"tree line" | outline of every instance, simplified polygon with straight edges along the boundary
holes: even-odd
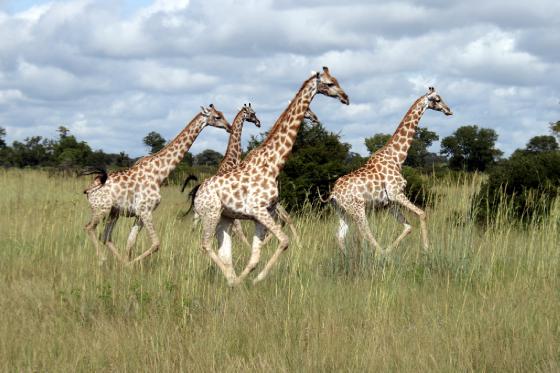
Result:
[[[551,135],[542,135],[531,138],[525,147],[517,150],[508,158],[503,158],[503,152],[495,146],[499,135],[492,129],[471,125],[460,126],[451,135],[441,139],[439,153],[429,151],[432,144],[440,139],[436,133],[425,127],[418,127],[402,171],[408,181],[407,192],[410,199],[419,204],[425,204],[428,192],[422,176],[429,173],[440,175],[455,171],[488,173],[489,179],[482,189],[486,196],[478,199],[490,206],[490,200],[495,199],[500,187],[507,184],[506,193],[519,196],[535,191],[554,197],[560,181],[560,153],[557,138],[560,138],[560,120],[550,124]],[[279,177],[280,197],[287,209],[296,210],[306,203],[318,203],[318,193],[327,194],[331,185],[339,177],[363,165],[369,159],[351,151],[351,145],[342,141],[339,134],[329,131],[321,124],[312,124],[304,122],[299,131],[291,155]],[[50,167],[66,169],[76,169],[90,166],[114,169],[128,167],[136,161],[123,152],[113,154],[93,149],[84,141],[80,141],[63,126],[59,126],[57,139],[48,139],[38,136],[29,137],[21,141],[14,141],[10,147],[5,141],[6,131],[0,126],[0,165],[7,167]],[[219,164],[223,155],[215,150],[207,149],[196,155],[187,153],[183,161],[183,165],[210,171]],[[168,141],[153,130],[142,139],[150,154],[154,154],[163,148]],[[364,140],[370,155],[385,145],[391,134],[378,133]],[[267,131],[250,138],[247,152],[259,145],[266,137]],[[527,210],[526,203],[520,202],[520,214]]]

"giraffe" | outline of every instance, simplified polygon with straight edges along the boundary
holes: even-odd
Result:
[[[412,228],[398,208],[395,203],[400,205],[413,212],[420,220],[422,239],[424,250],[428,250],[429,245],[426,224],[426,215],[424,211],[410,202],[403,192],[406,185],[406,180],[401,173],[401,167],[406,158],[418,124],[426,109],[439,111],[447,116],[453,113],[434,88],[430,87],[427,93],[416,100],[409,109],[387,144],[373,154],[364,166],[352,172],[337,179],[329,197],[323,202],[330,201],[334,205],[339,217],[339,224],[337,234],[338,246],[344,255],[345,249],[344,239],[348,231],[348,220],[354,221],[361,235],[378,251],[383,254],[388,253],[395,248],[404,237],[409,234]],[[403,231],[397,238],[386,250],[382,250],[369,229],[366,214],[366,207],[373,206],[385,206],[390,204],[391,211],[399,223],[404,225]]]
[[[256,116],[256,114],[249,103],[244,105],[232,122],[232,130],[225,155],[218,167],[216,175],[224,174],[233,169],[241,162],[241,144],[240,140],[243,122],[245,120],[256,124],[257,128],[260,128],[260,122]],[[276,206],[276,214],[281,221],[289,226],[297,246],[300,246],[300,239],[290,215],[279,202]],[[252,247],[244,234],[240,222],[237,218],[233,224],[232,228],[234,233],[250,248]],[[314,126],[319,124],[320,122],[316,114],[309,108],[308,108],[304,115],[304,119],[308,121]],[[200,184],[193,188],[189,194],[191,201],[191,207],[184,215],[188,214],[194,205],[194,200]],[[196,175],[189,175],[184,181],[181,192],[183,192],[186,186],[190,180],[197,180]],[[200,220],[195,211],[193,218],[193,226],[198,224]],[[273,237],[269,232],[263,243],[263,246]]]
[[[202,184],[195,200],[195,210],[201,218],[203,226],[202,249],[220,269],[231,287],[238,284],[258,265],[262,244],[267,230],[273,233],[279,242],[277,249],[252,283],[256,283],[264,279],[279,257],[289,244],[289,239],[274,218],[278,198],[277,177],[292,149],[299,128],[312,99],[318,93],[339,99],[343,104],[349,104],[349,99],[336,80],[330,73],[327,67],[323,67],[323,73],[315,73],[304,82],[292,101],[278,119],[261,145],[255,149],[234,169],[224,174],[211,177]],[[230,229],[234,219],[245,219],[254,220],[255,230],[250,259],[238,278],[232,264]],[[218,255],[211,247],[213,237],[216,232],[219,245]]]
[[[182,159],[203,128],[207,125],[225,129],[230,132],[230,125],[221,112],[212,105],[208,108],[203,108],[172,141],[157,153],[142,158],[128,169],[114,172],[108,174],[102,171],[95,179],[92,185],[84,191],[92,210],[92,218],[84,227],[93,242],[99,259],[104,262],[105,256],[101,252],[99,242],[94,231],[104,217],[108,217],[102,237],[102,241],[121,262],[127,262],[119,253],[111,239],[112,231],[119,216],[135,217],[135,221],[128,238],[127,242],[128,263],[132,264],[141,260],[155,252],[159,249],[159,240],[152,221],[152,213],[158,206],[161,200],[160,189],[161,184]],[[132,259],[132,250],[138,234],[144,225],[152,242],[151,247],[136,258]]]

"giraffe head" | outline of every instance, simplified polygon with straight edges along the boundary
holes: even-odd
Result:
[[[313,126],[320,124],[320,122],[316,114],[309,108],[308,108],[304,115],[304,119],[309,121]]]
[[[435,91],[434,87],[429,87],[426,97],[428,101],[428,108],[434,110],[443,112],[446,116],[453,115],[453,113],[446,103],[443,100],[439,94]]]
[[[251,103],[247,104],[244,104],[242,109],[244,113],[244,120],[255,124],[257,128],[260,128],[260,120],[258,119],[254,110],[251,106]]]
[[[208,108],[201,107],[201,114],[204,118],[205,121],[204,126],[213,126],[219,128],[224,128],[229,133],[231,133],[231,126],[229,122],[225,118],[222,112],[218,111],[211,103]]]
[[[316,72],[317,86],[317,92],[330,97],[337,98],[344,104],[349,105],[349,99],[347,95],[344,91],[339,85],[338,81],[334,76],[330,75],[328,67],[323,67],[323,73]]]

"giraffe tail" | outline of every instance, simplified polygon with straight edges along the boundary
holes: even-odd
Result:
[[[186,187],[191,180],[198,181],[198,177],[196,175],[192,174],[188,175],[183,184],[181,189],[181,193],[183,193]]]
[[[330,195],[325,198],[322,197],[319,187],[317,187],[317,192],[319,199],[322,203],[326,203],[330,201],[331,200],[331,196]]]
[[[84,190],[84,194],[86,194],[92,190],[100,187],[104,185],[108,178],[108,173],[105,167],[94,167],[93,168],[89,168],[82,171],[78,173],[78,176],[93,175],[97,175],[94,180],[93,185],[92,185]]]
[[[189,193],[188,197],[190,198],[191,202],[190,206],[186,212],[185,211],[184,216],[188,215],[193,208],[194,207],[194,203],[196,196],[196,194],[201,185],[202,184],[198,184],[193,187],[193,188]]]

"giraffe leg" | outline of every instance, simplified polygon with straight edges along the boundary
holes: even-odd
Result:
[[[365,207],[363,204],[359,204],[356,208],[347,212],[349,216],[356,224],[358,228],[361,235],[373,246],[375,251],[382,252],[382,249],[375,239],[369,227],[366,214]]]
[[[102,240],[117,259],[125,264],[126,261],[120,254],[118,250],[112,241],[112,235],[114,227],[119,217],[118,211],[114,210],[111,210],[108,221],[106,225],[103,233]]]
[[[222,216],[219,221],[216,228],[216,235],[218,242],[219,249],[218,250],[218,255],[222,262],[228,269],[228,273],[232,273],[234,277],[236,277],[234,267],[233,269],[232,251],[231,228],[234,220]]]
[[[141,219],[137,218],[136,218],[130,232],[127,240],[127,244],[126,248],[128,260],[132,260],[132,251],[136,241],[138,233],[139,233],[143,226],[143,223]]]
[[[265,236],[267,232],[266,227],[258,222],[256,222],[255,227],[255,233],[253,239],[251,255],[249,259],[248,263],[238,278],[237,283],[242,282],[247,275],[254,270],[258,263],[260,259],[261,249],[264,243]]]
[[[301,241],[294,224],[293,221],[288,213],[282,205],[278,204],[276,206],[276,212],[278,216],[284,223],[288,225],[291,231],[294,238],[295,242],[298,247],[301,247]]]
[[[343,256],[346,256],[345,239],[346,236],[348,232],[349,227],[345,217],[343,213],[338,213],[339,217],[339,225],[337,231],[337,242],[340,250]]]
[[[393,215],[399,223],[403,224],[404,227],[402,232],[392,244],[385,250],[382,252],[385,254],[390,252],[397,247],[401,240],[403,239],[411,232],[412,228],[400,210],[395,204],[391,204],[390,210]]]
[[[237,220],[234,220],[232,229],[236,236],[242,240],[244,244],[250,248],[251,248],[251,245],[248,240],[243,231],[240,220],[236,219]]]
[[[266,210],[261,212],[254,215],[257,220],[267,229],[279,240],[279,244],[276,250],[263,269],[257,276],[252,283],[256,283],[261,281],[265,278],[272,267],[276,262],[279,258],[282,253],[288,248],[289,243],[289,239],[287,235],[283,232],[280,225],[273,218],[268,210]]]
[[[231,286],[235,285],[236,276],[224,262],[219,257],[212,248],[212,242],[221,214],[219,211],[215,212],[211,211],[205,211],[205,213],[201,215],[203,235],[202,240],[202,248],[204,251],[216,265],[220,268],[228,283]]]
[[[193,231],[197,228],[195,227],[200,224],[200,218],[199,214],[195,211],[193,214],[192,222],[191,231]]]
[[[147,231],[152,243],[151,247],[143,253],[127,263],[132,266],[134,263],[138,262],[154,253],[159,250],[160,244],[159,239],[155,230],[154,225],[152,220],[152,216],[151,212],[147,212],[140,214],[140,218]]]
[[[93,210],[93,214],[91,220],[86,224],[85,229],[88,235],[93,243],[96,250],[96,254],[99,259],[100,263],[105,262],[106,258],[105,254],[101,251],[100,244],[99,240],[95,232],[98,225],[102,220],[110,211],[110,209],[103,209],[101,210]]]
[[[399,193],[394,198],[399,204],[403,206],[417,215],[420,221],[421,231],[424,251],[428,251],[429,247],[429,243],[426,222],[426,214],[423,210],[416,206],[411,202],[408,199],[403,193]]]

